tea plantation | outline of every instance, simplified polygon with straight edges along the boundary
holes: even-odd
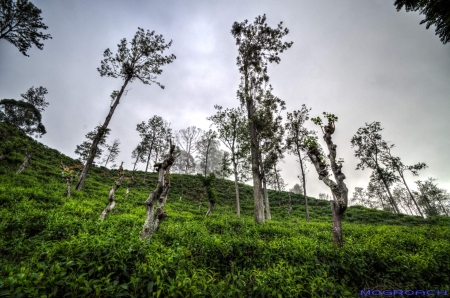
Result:
[[[250,186],[240,185],[242,214],[239,219],[235,214],[234,182],[218,179],[215,187],[218,194],[218,203],[210,217],[206,218],[207,202],[200,204],[204,191],[198,176],[171,174],[171,187],[166,207],[167,217],[149,244],[138,239],[145,219],[144,202],[156,185],[156,175],[152,174],[145,184],[141,183],[143,173],[138,172],[138,182],[127,198],[125,192],[128,179],[116,193],[117,205],[104,222],[99,221],[100,214],[107,204],[109,188],[117,176],[117,171],[96,167],[91,170],[83,190],[73,192],[72,197],[67,198],[59,164],[61,160],[72,167],[77,162],[41,144],[32,159],[30,166],[21,174],[15,174],[24,157],[24,146],[31,141],[19,132],[1,125],[3,151],[8,153],[0,163],[0,297],[360,297],[360,290],[375,289],[450,290],[450,221],[449,217],[422,218],[396,214],[354,206],[347,210],[343,224],[345,245],[343,249],[336,249],[332,243],[331,226],[331,214],[329,202],[309,198],[311,222],[306,223],[302,195],[292,195],[293,209],[289,217],[284,206],[288,199],[288,194],[269,191],[273,219],[260,226],[253,222],[253,192]]]

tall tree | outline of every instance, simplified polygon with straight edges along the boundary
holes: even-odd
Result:
[[[418,176],[419,171],[426,168],[427,166],[425,163],[421,162],[411,166],[404,165],[399,157],[394,157],[391,153],[389,148],[388,148],[384,157],[384,164],[392,170],[397,172],[402,181],[405,186],[408,193],[411,199],[414,203],[420,215],[424,218],[424,216],[417,202],[409,188],[406,182],[404,175],[405,171],[410,171],[414,176]]]
[[[425,19],[420,22],[420,24],[426,23],[426,29],[429,29],[432,25],[436,26],[435,32],[439,37],[442,43],[445,44],[450,41],[450,2],[445,0],[396,0],[394,4],[396,7],[397,11],[400,11],[404,6],[406,11],[419,11],[419,13],[425,15]]]
[[[193,163],[194,156],[193,156],[197,149],[195,145],[202,132],[202,129],[192,126],[186,129],[182,129],[177,132],[176,138],[178,145],[184,153],[180,155],[181,162],[185,165],[185,174],[189,174],[195,170],[195,163]]]
[[[231,168],[229,167],[232,165],[232,161],[230,157],[230,153],[226,151],[222,151],[221,156],[219,167],[218,171],[217,172],[220,178],[224,179],[230,176],[233,172]]]
[[[303,103],[301,110],[296,110],[291,113],[287,112],[287,121],[285,125],[285,128],[287,132],[286,145],[288,153],[292,154],[297,157],[299,162],[301,171],[303,195],[305,199],[305,203],[306,221],[309,222],[309,216],[308,203],[306,189],[306,168],[305,161],[307,158],[306,149],[303,145],[303,143],[306,138],[315,134],[315,132],[304,127],[307,120],[309,120],[309,112],[311,108],[308,109]]]
[[[253,124],[254,122],[259,148],[260,175],[262,183],[262,193],[264,197],[266,213],[266,218],[271,220],[270,204],[267,191],[267,176],[269,172],[275,169],[273,173],[276,182],[279,183],[278,174],[276,168],[276,164],[284,157],[283,154],[285,150],[284,145],[284,127],[281,122],[282,122],[281,111],[285,109],[285,102],[272,94],[272,88],[270,85],[268,88],[261,89],[259,99],[255,104],[256,110],[253,116]]]
[[[156,115],[145,122],[138,124],[136,129],[140,134],[144,141],[145,140],[147,155],[146,162],[146,166],[144,174],[144,178],[143,182],[145,182],[146,176],[151,158],[153,153],[154,154],[162,149],[163,144],[166,139],[171,137],[171,130],[169,127],[170,124],[161,117]]]
[[[132,181],[134,182],[135,177],[134,176],[137,166],[138,163],[142,163],[146,161],[145,158],[145,156],[147,152],[146,150],[147,146],[144,140],[139,143],[132,152],[132,154],[131,158],[135,160],[133,164],[133,168],[131,178]]]
[[[450,197],[446,190],[438,188],[438,186],[433,182],[437,180],[429,177],[428,180],[422,181],[416,181],[418,191],[416,194],[420,205],[423,206],[425,214],[428,216],[444,215],[449,216],[450,206]]]
[[[267,67],[269,63],[274,62],[278,64],[281,60],[278,54],[283,52],[292,46],[293,42],[282,42],[283,37],[287,35],[290,30],[282,27],[282,22],[274,29],[268,26],[266,22],[266,15],[256,17],[253,25],[246,20],[240,23],[234,22],[231,33],[236,40],[236,44],[238,48],[237,66],[241,75],[241,81],[238,92],[238,97],[242,104],[246,104],[249,125],[248,127],[249,133],[252,164],[252,169],[254,193],[254,218],[255,222],[260,223],[264,222],[264,211],[261,193],[261,185],[258,136],[254,121],[254,115],[256,111],[256,103],[259,99],[260,90],[263,83],[267,83],[269,79]]]
[[[153,83],[163,88],[165,87],[155,80],[162,72],[161,66],[172,63],[176,55],[162,56],[163,52],[171,46],[172,41],[166,44],[162,35],[156,35],[154,31],[147,30],[147,32],[139,28],[130,44],[131,48],[127,48],[127,41],[124,37],[118,45],[118,52],[114,56],[108,47],[104,52],[105,59],[101,61],[101,67],[97,69],[102,77],[105,76],[115,78],[119,78],[123,80],[122,86],[119,91],[113,91],[111,96],[113,100],[108,114],[104,122],[100,131],[106,130],[117,106],[118,105],[127,85],[135,80],[139,80],[144,84],[149,84]],[[101,134],[98,134],[93,141],[86,164],[80,176],[75,189],[80,191],[84,184],[88,171],[94,160],[96,149],[101,138]]]
[[[355,152],[355,156],[359,158],[360,162],[358,164],[356,169],[364,170],[367,167],[374,170],[374,177],[382,182],[388,194],[389,199],[396,212],[400,215],[400,212],[391,193],[389,185],[398,180],[397,176],[387,167],[383,167],[383,161],[387,151],[394,146],[389,144],[382,139],[380,132],[382,129],[379,122],[373,122],[363,127],[359,128],[356,134],[352,137],[351,141],[352,147],[356,147]]]
[[[343,160],[336,160],[336,150],[337,146],[332,142],[332,135],[335,131],[335,123],[339,119],[335,115],[323,112],[324,116],[328,121],[327,125],[322,126],[322,121],[320,117],[310,119],[317,125],[320,125],[323,133],[323,138],[328,147],[329,155],[328,153],[329,166],[326,161],[324,153],[315,136],[310,136],[305,139],[304,144],[307,149],[307,153],[310,160],[313,164],[319,176],[319,180],[322,180],[330,189],[333,195],[334,200],[330,201],[333,221],[333,242],[339,247],[343,247],[342,222],[342,218],[348,204],[348,190],[346,184],[344,183],[345,175],[341,172]],[[329,168],[330,166],[336,181],[333,181],[329,176]]]
[[[0,100],[0,121],[4,122],[21,130],[30,136],[33,135],[37,138],[46,133],[46,129],[42,123],[42,117],[41,112],[45,111],[45,108],[49,103],[45,101],[45,94],[48,93],[46,88],[40,87],[35,89],[32,87],[24,94],[22,94],[22,100],[6,99]],[[38,144],[35,140],[31,146],[27,144],[24,160],[16,173],[19,174],[28,166],[33,155],[37,148]],[[3,151],[0,157],[4,157]]]
[[[26,52],[34,45],[41,50],[43,49],[43,44],[39,41],[53,38],[49,34],[45,34],[39,29],[46,30],[48,27],[42,22],[43,18],[41,16],[42,11],[29,1],[25,0],[0,0],[0,39],[4,39],[18,48],[23,55],[28,56]]]
[[[386,191],[386,189],[383,183],[383,182],[376,178],[374,174],[376,172],[373,172],[370,177],[370,180],[367,188],[367,192],[369,197],[378,200],[380,207],[381,205],[382,210],[393,212],[395,212],[395,208],[393,204],[394,200],[390,200]]]
[[[120,152],[119,145],[120,145],[120,141],[119,139],[115,139],[111,145],[107,144],[105,144],[106,150],[106,156],[104,160],[105,162],[105,167],[107,166],[108,162],[115,162],[115,161],[117,157]]]
[[[217,111],[215,115],[207,118],[209,120],[216,126],[218,137],[222,142],[231,152],[230,156],[233,167],[233,171],[235,184],[236,206],[236,212],[237,216],[240,216],[240,205],[238,181],[239,181],[238,174],[238,168],[248,154],[248,133],[247,122],[244,117],[245,117],[244,111],[242,107],[227,109],[223,110],[222,106],[216,105],[214,106]]]
[[[79,145],[76,146],[75,152],[78,156],[79,154],[80,159],[84,165],[85,165],[90,153],[90,148],[92,147],[92,143],[95,138],[99,133],[101,130],[102,132],[100,141],[98,142],[97,149],[95,153],[95,159],[99,159],[101,156],[103,152],[103,148],[106,144],[106,139],[110,132],[110,129],[105,129],[107,130],[103,131],[102,130],[102,126],[98,125],[94,130],[95,131],[88,132],[85,136],[87,140],[83,141],[83,143]]]
[[[210,164],[209,165],[208,160],[210,162],[210,156],[212,151],[214,150],[218,151],[219,143],[217,140],[217,136],[216,132],[210,129],[210,130],[203,132],[199,139],[195,144],[196,149],[198,156],[200,166],[205,177],[210,173],[212,173]]]

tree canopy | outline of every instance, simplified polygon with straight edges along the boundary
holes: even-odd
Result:
[[[396,7],[397,11],[401,10],[404,6],[406,11],[417,11],[421,14],[425,15],[425,19],[420,22],[420,24],[426,23],[426,29],[430,29],[430,26],[435,25],[436,27],[435,33],[437,34],[444,45],[450,41],[450,1],[440,0],[396,0],[394,4]]]
[[[15,1],[11,0],[0,0],[0,39],[4,39],[16,46],[23,55],[28,56],[27,51],[34,45],[41,50],[43,49],[43,44],[40,39],[45,40],[53,37],[49,34],[44,34],[40,29],[45,30],[48,28],[42,21],[41,15],[42,11],[29,1],[25,0],[19,0]]]

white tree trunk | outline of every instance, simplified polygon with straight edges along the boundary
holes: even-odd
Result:
[[[173,152],[176,146],[170,143],[169,157],[163,161],[165,162],[159,164],[155,164],[158,170],[158,183],[156,189],[150,194],[145,203],[146,207],[146,218],[140,237],[142,239],[147,239],[149,242],[156,231],[163,220],[167,217],[167,213],[165,213],[164,208],[166,201],[168,192],[170,188],[170,176],[169,178],[170,168],[174,161]],[[155,209],[155,205],[157,202],[156,211]]]
[[[122,182],[124,178],[123,167],[122,169],[123,161],[121,165],[119,168],[119,178],[111,187],[108,198],[109,199],[109,203],[102,213],[100,217],[101,220],[104,221],[109,213],[113,210],[116,204],[115,197],[115,191],[120,187]]]
[[[235,184],[236,202],[236,213],[239,218],[240,215],[240,205],[239,190],[238,181],[237,170],[237,166],[235,161],[233,161],[234,175],[235,180]]]
[[[16,174],[20,174],[23,170],[27,168],[31,159],[31,158],[37,149],[37,145],[35,145],[35,146],[31,151],[27,151],[26,154],[24,161],[21,165],[16,173]]]

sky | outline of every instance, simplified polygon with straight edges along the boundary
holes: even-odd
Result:
[[[432,26],[428,31],[420,22],[424,17],[414,12],[396,11],[393,1],[336,1],[332,0],[316,1],[125,1],[53,1],[33,0],[33,4],[42,10],[43,21],[53,39],[46,40],[42,51],[34,47],[24,56],[10,43],[0,39],[0,98],[20,99],[20,95],[32,86],[48,88],[46,99],[50,104],[43,114],[43,122],[48,131],[39,141],[75,159],[75,146],[83,142],[85,134],[104,121],[109,109],[111,92],[123,86],[120,79],[101,77],[97,71],[105,49],[115,52],[121,39],[131,40],[139,27],[162,34],[167,42],[172,40],[173,44],[166,54],[176,54],[176,61],[163,67],[163,72],[157,79],[165,88],[133,82],[117,108],[109,126],[111,132],[108,142],[118,137],[122,143],[118,161],[124,161],[125,168],[132,168],[131,152],[140,140],[135,125],[158,114],[170,123],[173,130],[195,126],[207,130],[211,123],[206,118],[215,114],[215,104],[228,108],[240,105],[236,95],[240,77],[236,64],[237,48],[230,32],[233,22],[252,21],[259,15],[266,14],[268,24],[273,27],[281,21],[290,30],[284,41],[294,41],[293,46],[282,55],[280,64],[270,65],[269,74],[274,94],[286,102],[286,111],[299,110],[304,103],[311,108],[311,117],[320,116],[325,111],[339,116],[333,140],[337,146],[337,156],[345,160],[343,169],[350,198],[355,187],[366,187],[371,171],[356,170],[357,160],[350,142],[358,128],[374,121],[381,122],[383,139],[396,145],[391,152],[400,157],[406,165],[424,161],[428,166],[418,178],[406,173],[407,183],[414,189],[414,181],[435,177],[439,187],[450,190],[450,130],[450,44],[442,45]],[[299,182],[300,168],[295,157],[287,155],[280,165],[282,176],[289,188]],[[312,165],[308,165],[307,182],[308,195],[317,197],[319,193],[331,193],[320,180]],[[308,127],[316,130],[320,129],[309,122]]]

